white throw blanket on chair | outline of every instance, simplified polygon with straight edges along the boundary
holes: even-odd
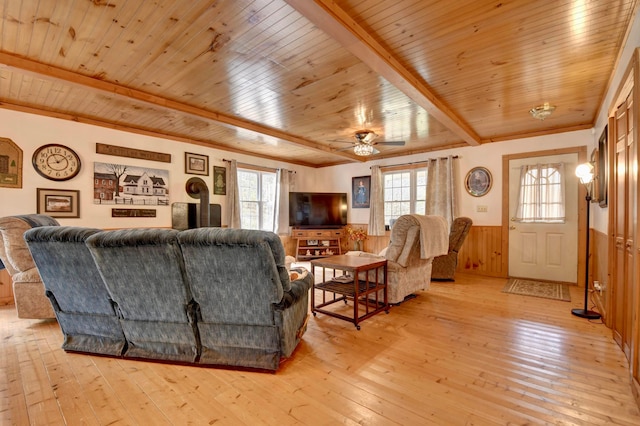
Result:
[[[420,236],[421,258],[426,259],[437,256],[447,254],[449,247],[449,227],[445,217],[434,215],[412,215],[420,223]]]

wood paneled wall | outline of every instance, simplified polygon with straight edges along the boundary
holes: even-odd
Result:
[[[459,252],[458,261],[458,271],[463,271],[469,273],[474,273],[480,275],[496,277],[507,277],[508,271],[503,264],[502,245],[502,226],[472,226],[468,235]]]
[[[8,272],[5,268],[0,271],[0,305],[4,305],[13,304],[14,302],[12,287],[12,281]]]
[[[503,264],[502,247],[502,226],[472,226],[468,235],[459,252],[458,263],[458,271],[485,276],[500,277],[507,277],[508,271]],[[378,253],[389,244],[390,233],[386,232],[386,236],[375,237],[369,236],[365,241],[363,250],[372,253]],[[295,252],[295,240],[289,237],[281,237],[287,254],[293,256]],[[344,238],[341,243],[342,252],[353,250],[352,242]],[[351,226],[359,228],[364,227],[366,230],[366,225],[360,224],[352,224]]]
[[[591,234],[590,237],[591,244],[590,253],[593,253],[590,263],[590,275],[589,282],[598,281],[603,288],[603,292],[594,291],[592,298],[603,318],[603,320],[608,327],[611,327],[611,320],[608,314],[609,310],[611,289],[610,288],[609,261],[608,238],[606,234],[590,229]],[[584,284],[580,283],[581,287]]]

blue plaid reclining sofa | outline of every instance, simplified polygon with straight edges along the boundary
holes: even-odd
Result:
[[[305,330],[308,317],[308,295],[313,279],[310,273],[299,269],[301,279],[290,281],[282,243],[275,233],[261,231],[211,228],[200,228],[183,231],[168,229],[130,229],[110,231],[68,226],[45,226],[28,230],[24,237],[32,254],[64,336],[63,348],[68,351],[91,353],[122,357],[276,371],[282,360],[291,356]]]

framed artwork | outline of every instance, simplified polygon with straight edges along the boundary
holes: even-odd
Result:
[[[0,187],[13,188],[22,188],[22,177],[23,151],[11,139],[5,138],[0,138]]]
[[[599,139],[598,143],[597,154],[595,160],[595,192],[594,190],[595,199],[599,204],[599,206],[603,208],[608,206],[608,124],[604,129]]]
[[[157,205],[169,206],[169,172],[165,170],[111,163],[94,162],[94,204],[144,206],[152,206]]]
[[[352,208],[370,208],[370,194],[371,176],[362,176],[358,177],[352,177]]]
[[[79,190],[69,190],[49,189],[37,188],[37,214],[45,214],[55,218],[79,218]]]
[[[214,195],[226,195],[226,168],[224,167],[214,166],[213,171],[213,176],[214,180],[213,191]]]
[[[599,153],[598,148],[594,148],[591,153],[589,162],[593,167],[593,179],[591,183],[591,203],[599,203],[600,190],[599,185],[599,174],[600,164],[598,163],[598,159]]]
[[[209,176],[209,158],[207,155],[203,155],[185,152],[185,174],[191,174]]]
[[[475,197],[480,197],[486,195],[490,190],[492,186],[492,176],[489,170],[484,167],[475,167],[468,172],[465,179],[465,190],[471,195]]]

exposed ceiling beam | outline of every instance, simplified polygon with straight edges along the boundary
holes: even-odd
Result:
[[[37,115],[43,115],[49,117],[102,127],[130,133],[165,139],[222,150],[227,152],[231,152],[281,162],[282,158],[249,151],[227,146],[217,145],[208,141],[180,136],[147,129],[133,127],[126,125],[122,125],[81,116],[42,109],[42,108],[8,102],[0,100],[0,108]],[[286,162],[312,168],[317,168],[318,166],[304,161],[300,161],[296,159],[288,159]],[[344,164],[344,162],[336,162],[336,164]]]
[[[329,147],[301,137],[296,136],[280,130],[217,112],[207,110],[113,83],[27,59],[0,51],[0,67],[19,73],[30,74],[40,78],[63,81],[65,83],[83,87],[85,89],[103,92],[113,95],[188,114],[214,121],[221,125],[239,128],[280,139],[293,144],[329,153],[352,160],[354,159],[354,154],[336,151]],[[225,149],[222,145],[220,149]]]
[[[350,16],[332,0],[284,0],[307,19],[335,40],[361,60],[373,70],[391,83],[425,110],[443,125],[470,145],[480,145],[480,138],[472,128],[441,101],[425,84],[406,68],[386,49],[379,43]]]

